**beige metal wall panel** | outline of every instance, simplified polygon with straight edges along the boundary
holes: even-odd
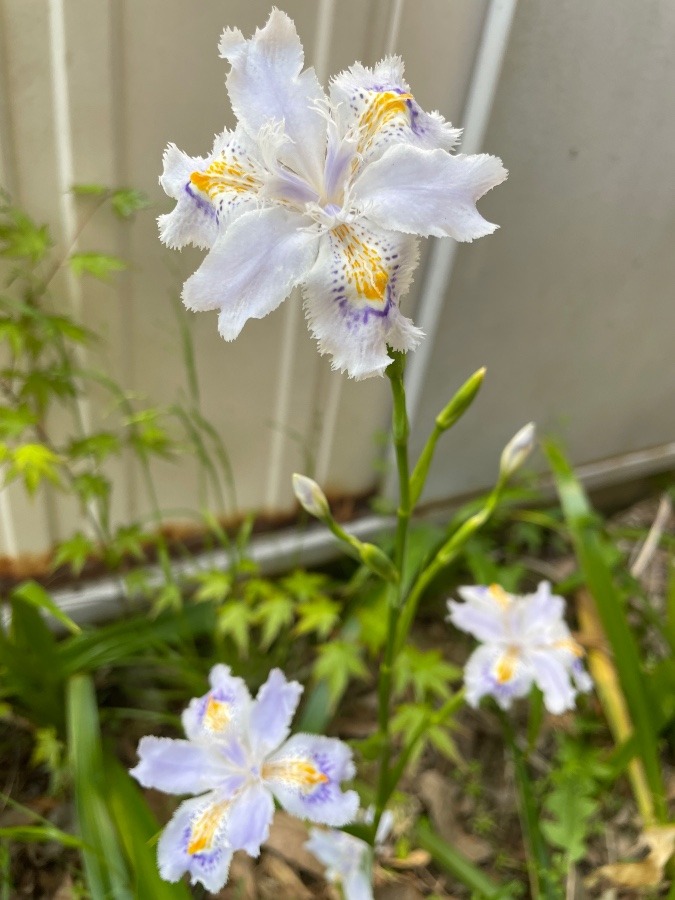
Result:
[[[77,240],[77,248],[123,255],[131,269],[111,287],[62,275],[58,292],[66,308],[79,309],[85,323],[105,335],[105,350],[88,354],[85,363],[106,368],[128,389],[156,404],[171,404],[186,388],[172,298],[203,257],[197,250],[170,251],[159,243],[154,217],[172,206],[157,184],[163,149],[170,140],[193,155],[206,151],[216,131],[234,124],[224,84],[227,66],[217,55],[217,42],[224,25],[236,25],[249,35],[269,14],[270,0],[233,0],[195,3],[187,0],[0,0],[0,173],[18,201],[37,219],[46,221],[66,246]],[[249,322],[239,340],[227,345],[217,335],[215,315],[182,313],[195,337],[204,413],[222,433],[236,478],[239,508],[278,512],[293,507],[290,473],[312,467],[332,492],[357,494],[377,484],[374,464],[382,450],[376,439],[387,427],[389,404],[386,380],[354,383],[330,371],[329,360],[319,357],[306,327],[297,296],[266,320]],[[323,79],[358,59],[370,65],[387,52],[401,52],[419,101],[459,123],[488,0],[289,0],[282,5],[295,20],[305,46],[307,64],[315,64]],[[25,502],[14,488],[0,494],[0,553],[40,549],[83,525],[74,506]],[[91,208],[90,201],[67,194],[72,182],[136,187],[147,192],[154,207],[122,227],[101,211],[79,232]],[[199,502],[194,464],[182,461],[157,467],[157,492],[166,511],[195,509]],[[126,459],[116,468],[116,522],[148,514],[148,500],[137,469]],[[105,425],[110,400],[93,390],[82,408],[90,423]],[[63,434],[66,424],[58,419],[51,424]],[[405,306],[415,310],[415,288]]]
[[[480,202],[485,215],[502,226],[494,236],[460,248],[434,344],[434,349],[417,413],[416,449],[434,416],[460,382],[483,363],[488,367],[487,381],[475,408],[446,440],[430,478],[427,499],[441,500],[490,484],[494,477],[500,447],[521,424],[535,419],[541,432],[562,436],[577,465],[651,447],[668,446],[675,438],[675,371],[671,347],[675,324],[675,187],[675,118],[671,115],[675,77],[675,6],[668,0],[648,3],[520,0],[484,149],[500,154],[510,171],[509,181]]]

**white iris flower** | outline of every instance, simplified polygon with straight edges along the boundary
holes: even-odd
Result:
[[[573,638],[564,620],[564,599],[552,594],[550,583],[542,581],[535,593],[523,596],[511,595],[498,585],[461,587],[459,592],[465,603],[448,602],[449,620],[458,628],[476,637],[482,643],[469,658],[465,668],[466,700],[475,707],[486,694],[492,696],[503,709],[509,709],[514,699],[526,696],[535,683],[542,691],[546,708],[555,715],[574,708],[576,693],[590,690],[593,684],[582,663],[583,650]]]
[[[239,125],[219,135],[209,156],[191,158],[170,144],[165,153],[161,186],[178,203],[171,213],[159,217],[160,235],[167,245],[178,249],[189,243],[210,251],[199,268],[184,285],[183,300],[190,310],[219,310],[218,329],[226,341],[235,339],[249,318],[262,318],[279,306],[295,286],[303,285],[306,316],[321,353],[330,353],[333,366],[358,379],[382,373],[390,362],[386,345],[405,352],[416,347],[423,335],[398,309],[418,259],[417,236],[447,236],[467,242],[496,230],[476,211],[476,200],[507,177],[500,160],[490,155],[451,155],[460,133],[436,113],[426,113],[417,103],[403,77],[403,64],[399,57],[387,57],[372,69],[356,64],[333,79],[327,97],[311,67],[303,71],[304,52],[293,22],[286,14],[274,8],[265,26],[247,41],[238,29],[226,29],[218,47],[231,66],[226,84]]]

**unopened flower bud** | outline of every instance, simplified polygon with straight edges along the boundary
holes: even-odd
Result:
[[[500,463],[500,474],[502,478],[507,478],[514,474],[523,464],[534,448],[535,438],[535,427],[534,423],[529,423],[518,431],[512,439],[507,444],[502,453]]]
[[[446,406],[437,416],[435,421],[438,428],[446,430],[453,426],[470,406],[475,398],[485,378],[486,368],[482,367],[473,374],[462,386]]]
[[[386,581],[396,583],[399,579],[398,571],[388,556],[378,547],[370,543],[359,543],[358,549],[359,555],[363,563],[369,567],[372,571]]]
[[[330,508],[327,499],[325,495],[317,483],[309,477],[294,472],[292,478],[293,490],[298,501],[305,511],[316,518],[323,520],[327,519],[331,517]]]

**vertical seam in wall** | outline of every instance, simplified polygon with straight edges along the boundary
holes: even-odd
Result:
[[[115,187],[129,186],[129,172],[126,112],[127,91],[125,46],[124,33],[127,12],[125,0],[116,0],[109,5],[111,45],[111,101],[114,169]],[[120,382],[125,391],[133,391],[136,386],[136,362],[134,340],[129,336],[134,336],[134,291],[131,269],[122,272],[117,280],[118,310],[119,319],[117,333],[121,337],[119,349],[121,360],[121,372],[115,375],[115,380]],[[124,470],[126,482],[124,486],[125,516],[126,521],[136,520],[138,513],[139,476],[133,456],[129,450],[124,456]],[[133,247],[128,223],[120,223],[117,232],[117,242],[120,257],[126,262],[130,260]]]
[[[467,94],[462,121],[464,131],[460,149],[462,153],[472,154],[480,152],[499,80],[516,6],[517,0],[490,0],[483,26]],[[414,354],[406,375],[406,393],[408,401],[408,416],[412,427],[417,415],[419,402],[434,348],[434,338],[445,298],[450,284],[457,251],[457,243],[453,238],[434,239],[424,276],[417,315],[418,323],[428,337]],[[392,469],[393,449],[389,457],[388,471],[392,472],[387,479],[385,493],[391,495],[395,486],[395,477]]]
[[[9,55],[6,36],[5,11],[3,0],[0,0],[0,187],[5,189],[17,203],[19,199],[16,195],[18,188],[16,162],[13,145],[14,132],[11,109],[8,95],[9,73]]]
[[[11,113],[7,92],[9,68],[6,36],[4,3],[0,0],[0,188],[5,190],[12,196],[16,191],[17,182],[16,177],[15,160],[12,143],[14,134],[12,126]],[[2,532],[3,553],[13,557],[19,554],[11,502],[7,485],[0,490],[0,528]]]

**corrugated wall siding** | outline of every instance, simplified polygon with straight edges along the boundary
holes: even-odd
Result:
[[[675,376],[668,353],[675,317],[673,301],[675,206],[672,185],[675,121],[666,113],[674,74],[675,7],[667,0],[641,5],[625,0],[519,0],[492,115],[480,126],[480,107],[489,112],[490,85],[475,86],[500,49],[485,40],[485,23],[500,24],[506,39],[512,4],[501,0],[289,0],[281,5],[296,20],[307,55],[323,79],[359,58],[370,65],[387,52],[401,52],[418,101],[462,125],[467,102],[474,101],[474,141],[487,129],[483,148],[504,157],[511,179],[481,203],[487,217],[503,226],[495,236],[459,249],[450,266],[436,251],[425,254],[407,305],[431,327],[425,352],[411,359],[413,419],[423,429],[464,376],[487,363],[490,377],[476,409],[439,456],[426,496],[443,501],[490,482],[501,445],[529,418],[566,434],[579,463],[655,446],[655,464],[663,464],[675,438],[672,403]],[[107,339],[103,364],[128,388],[157,402],[170,403],[185,383],[171,298],[202,257],[198,251],[170,252],[158,242],[153,216],[172,207],[157,184],[163,147],[171,140],[193,155],[206,151],[215,132],[233,124],[224,85],[226,66],[215,50],[226,23],[250,33],[269,15],[266,0],[0,0],[0,181],[36,219],[47,221],[66,246],[75,238],[85,211],[68,188],[86,182],[133,186],[147,192],[155,207],[128,226],[97,215],[79,237],[79,247],[120,254],[131,268],[113,287],[62,279],[59,296]],[[358,384],[332,373],[307,333],[298,296],[262,321],[250,321],[235,344],[218,338],[214,313],[191,316],[206,414],[219,430],[230,454],[241,509],[280,511],[291,507],[290,474],[313,456],[318,480],[337,493],[359,493],[374,486],[388,412],[387,383],[379,378]],[[77,527],[77,511],[52,498],[31,505],[12,486],[0,493],[0,554],[44,547]],[[191,465],[165,465],[158,473],[158,491],[166,510],[196,506],[196,477]],[[146,502],[132,463],[119,463],[116,516],[122,522],[145,512]],[[104,399],[92,395],[83,411],[94,420],[106,414]]]

